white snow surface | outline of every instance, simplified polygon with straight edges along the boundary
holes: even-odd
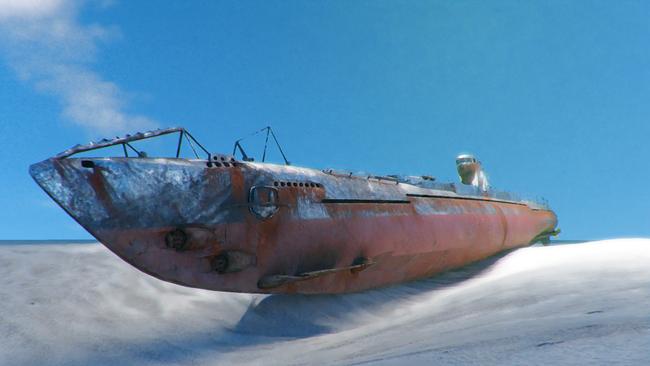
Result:
[[[356,294],[308,296],[294,295],[255,295],[204,291],[170,284],[141,273],[98,244],[32,245],[0,245],[0,365],[218,365],[241,364],[264,365],[283,364],[353,365],[364,364],[401,365],[460,364],[465,365],[650,364],[650,239],[619,239],[595,242],[521,249],[426,280]]]

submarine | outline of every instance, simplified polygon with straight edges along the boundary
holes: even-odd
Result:
[[[228,292],[326,294],[356,292],[424,278],[477,261],[507,250],[539,242],[544,243],[559,232],[557,217],[546,202],[522,199],[511,193],[494,190],[489,185],[480,162],[472,155],[459,155],[455,161],[461,183],[439,182],[432,176],[376,175],[327,169],[323,170],[294,166],[287,160],[271,128],[262,129],[277,143],[285,164],[258,162],[246,154],[240,140],[236,142],[232,154],[212,154],[183,127],[174,127],[129,135],[78,145],[30,166],[29,173],[40,187],[68,214],[101,243],[127,263],[158,279],[189,287]],[[168,157],[149,156],[135,146],[135,142],[178,133],[176,154]],[[95,151],[111,147],[121,149],[119,156],[95,156]],[[191,158],[181,156],[181,146],[194,152]]]

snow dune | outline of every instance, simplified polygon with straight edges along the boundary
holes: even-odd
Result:
[[[596,242],[520,249],[431,279],[356,294],[329,296],[270,296],[213,292],[180,287],[143,275],[98,244],[39,245],[0,245],[0,365],[85,365],[142,364],[146,365],[229,364],[372,364],[393,365],[418,364],[506,365],[537,364],[650,364],[650,239],[619,239]]]

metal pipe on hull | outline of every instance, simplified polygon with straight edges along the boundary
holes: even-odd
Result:
[[[312,169],[235,161],[226,165],[210,166],[206,160],[135,158],[54,158],[32,165],[30,172],[38,184],[77,221],[108,248],[133,266],[160,279],[188,286],[222,291],[276,293],[340,293],[358,291],[425,277],[479,260],[507,249],[527,245],[541,234],[553,232],[558,222],[552,211],[520,202],[466,196],[423,188],[388,180],[335,175]]]

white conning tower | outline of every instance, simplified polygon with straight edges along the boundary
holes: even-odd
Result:
[[[489,185],[488,180],[482,168],[481,163],[473,156],[469,154],[460,154],[456,159],[456,163],[457,169],[460,179],[463,184],[470,185],[477,187],[484,191],[488,191]]]

